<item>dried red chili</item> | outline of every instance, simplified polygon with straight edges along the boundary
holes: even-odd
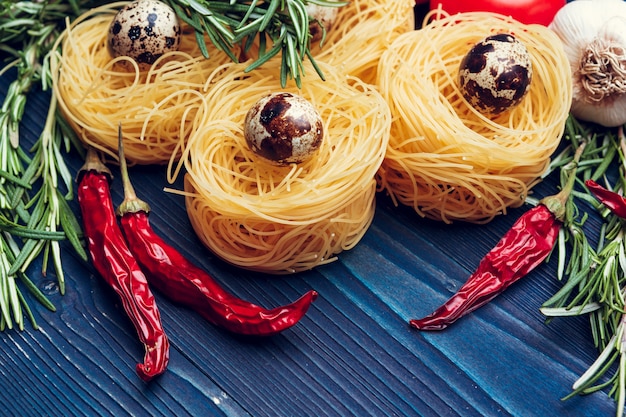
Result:
[[[575,175],[570,175],[567,186],[558,194],[544,198],[540,203],[522,215],[496,245],[480,262],[476,270],[454,295],[432,313],[424,318],[410,320],[409,324],[420,330],[440,330],[444,329],[461,317],[481,307],[508,288],[512,284],[525,276],[547,258],[556,243],[565,211],[565,202],[574,184]],[[576,154],[574,161],[575,166],[585,146],[581,145]]]
[[[123,154],[123,145],[120,132],[119,148],[121,169],[124,186],[125,199],[118,208],[117,213],[121,218],[121,225],[132,252],[148,276],[152,286],[174,301],[191,308],[211,323],[238,334],[253,336],[269,336],[280,332],[299,322],[318,295],[316,291],[310,291],[291,304],[271,309],[266,309],[236,297],[224,290],[208,273],[191,262],[154,232],[149,222],[148,216],[150,209],[147,203],[137,198],[129,178]]]
[[[603,204],[608,208],[616,215],[621,218],[626,218],[626,198],[615,192],[608,190],[593,180],[589,179],[585,183],[590,192]]]
[[[136,372],[146,382],[165,371],[169,360],[169,341],[163,329],[159,311],[148,285],[146,278],[129,249],[118,224],[110,194],[109,183],[111,177],[110,172],[100,160],[95,151],[91,147],[87,154],[86,160],[78,175],[79,186],[77,194],[83,220],[84,234],[87,241],[89,253],[94,267],[107,283],[120,297],[124,309],[131,320],[145,349],[144,362],[136,365]]]
[[[538,265],[545,260],[551,251],[557,239],[561,223],[549,209],[542,203],[522,215],[496,245],[480,262],[477,269],[455,294],[432,314],[421,319],[415,319],[410,321],[411,326],[421,330],[442,330],[462,316],[471,312],[482,306],[498,295],[515,282],[526,275]]]

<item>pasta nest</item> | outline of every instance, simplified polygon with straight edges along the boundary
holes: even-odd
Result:
[[[337,254],[356,245],[373,221],[376,189],[375,175],[383,160],[389,137],[391,118],[388,105],[375,87],[338,71],[333,67],[319,62],[327,81],[314,77],[307,78],[301,89],[280,87],[278,61],[272,61],[257,70],[247,73],[243,64],[229,64],[216,71],[210,79],[211,86],[196,120],[182,159],[186,172],[184,182],[187,211],[195,232],[208,248],[227,262],[248,269],[277,274],[285,274],[309,269],[335,260]],[[324,125],[324,139],[316,155],[304,162],[287,166],[277,166],[258,157],[247,145],[243,132],[246,113],[260,97],[280,90],[297,94],[310,101],[320,114]],[[305,71],[312,72],[313,68],[307,65]]]
[[[177,159],[191,128],[191,123],[202,101],[206,88],[206,80],[216,68],[231,60],[227,55],[207,41],[210,58],[205,58],[200,51],[193,31],[183,24],[183,33],[179,50],[166,53],[152,65],[149,70],[141,71],[132,60],[126,57],[111,58],[106,45],[108,28],[115,14],[125,2],[118,2],[92,9],[68,26],[58,40],[62,53],[53,55],[51,61],[54,93],[63,116],[84,143],[117,158],[117,125],[122,124],[125,143],[125,153],[129,163],[142,164],[164,164]],[[116,63],[127,59],[134,67],[134,71],[128,71]]]
[[[439,10],[429,15],[422,28],[398,36],[379,59],[376,82],[389,105],[393,116],[391,135],[384,162],[378,174],[379,190],[387,192],[395,202],[412,207],[421,216],[446,222],[457,220],[480,223],[488,222],[511,207],[520,206],[546,169],[563,133],[571,101],[572,79],[561,41],[548,28],[538,25],[526,25],[496,13],[474,12],[449,16]],[[459,91],[457,79],[460,62],[475,43],[490,35],[503,32],[511,33],[528,48],[532,60],[533,78],[530,90],[520,105],[493,118],[486,117],[472,108]]]

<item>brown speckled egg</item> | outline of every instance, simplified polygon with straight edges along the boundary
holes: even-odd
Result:
[[[330,31],[338,15],[339,7],[329,6],[322,6],[308,2],[305,7],[310,19],[310,23],[309,27],[312,41],[318,41],[322,39],[324,29],[326,32]]]
[[[303,162],[310,158],[320,148],[323,138],[323,125],[321,117],[318,112],[310,102],[303,97],[286,92],[278,92],[263,97],[254,104],[247,113],[244,124],[244,136],[249,146],[256,154],[277,165],[284,165]]]
[[[526,47],[512,35],[503,33],[488,37],[474,45],[461,62],[459,72],[459,87],[466,100],[478,111],[487,115],[497,115],[518,105],[529,91],[532,77],[532,67],[530,55]]]
[[[118,11],[110,25],[107,38],[107,46],[111,57],[128,56],[134,59],[142,70],[149,68],[164,53],[177,50],[180,44],[181,30],[180,24],[176,13],[169,5],[157,0],[140,0],[130,3]],[[131,66],[127,63],[122,63],[127,67]]]

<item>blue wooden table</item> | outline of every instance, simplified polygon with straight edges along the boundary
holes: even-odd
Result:
[[[518,208],[486,225],[446,224],[421,219],[408,208],[394,207],[386,196],[380,194],[374,223],[357,247],[340,255],[337,262],[290,276],[272,276],[241,270],[217,260],[197,239],[186,216],[183,197],[166,192],[165,166],[131,167],[131,177],[140,196],[152,205],[151,221],[155,230],[192,260],[213,274],[224,287],[238,296],[268,307],[286,304],[312,288],[321,294],[300,324],[274,337],[257,341],[238,338],[211,325],[191,311],[155,294],[172,345],[169,371],[149,384],[141,381],[134,370],[144,351],[116,296],[88,263],[81,261],[67,245],[63,256],[67,285],[66,295],[59,295],[55,275],[41,276],[36,262],[28,273],[56,306],[57,312],[50,312],[29,298],[41,330],[5,331],[0,336],[0,415],[13,416],[127,415],[184,416],[606,416],[615,414],[615,404],[605,391],[561,402],[573,383],[597,357],[586,318],[557,319],[547,324],[538,307],[561,286],[554,277],[555,261],[547,263],[481,309],[442,332],[421,333],[409,327],[408,320],[429,314],[464,282],[480,260],[527,207]],[[49,97],[38,91],[30,96],[21,138],[32,143],[40,133]],[[554,177],[535,188],[537,196],[555,192]],[[77,171],[83,162],[74,152],[67,159],[72,170]],[[119,179],[112,187],[115,204],[122,200]],[[1,77],[0,98],[5,96],[9,77]]]

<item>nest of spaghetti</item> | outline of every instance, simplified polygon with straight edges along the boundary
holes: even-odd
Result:
[[[107,33],[112,20],[123,3],[113,3],[89,10],[69,25],[57,41],[62,53],[51,57],[54,94],[64,118],[78,135],[82,142],[108,154],[113,158],[117,158],[117,127],[121,122],[124,131],[126,156],[130,163],[143,164],[163,164],[177,159],[186,139],[189,135],[193,120],[208,86],[205,81],[217,67],[231,60],[226,53],[218,50],[208,42],[209,59],[205,58],[200,51],[193,31],[184,26],[179,50],[166,53],[147,69],[140,70],[136,62],[128,57],[112,58],[107,49]],[[120,65],[123,60],[127,65]]]
[[[427,16],[421,29],[398,36],[379,61],[377,84],[390,107],[393,117],[390,139],[385,159],[377,176],[380,190],[385,190],[395,202],[412,207],[420,216],[446,222],[458,220],[485,224],[509,208],[522,205],[531,188],[539,181],[562,137],[571,101],[571,75],[561,42],[548,28],[538,25],[526,25],[505,16],[484,12],[463,13],[450,16],[439,10]],[[486,116],[475,110],[462,96],[457,82],[460,63],[472,46],[485,37],[500,33],[512,34],[528,48],[533,68],[533,79],[529,92],[519,105],[496,116]]]
[[[220,258],[239,267],[272,274],[287,274],[305,270],[334,261],[338,253],[352,248],[359,242],[373,220],[376,189],[375,175],[382,162],[388,141],[391,121],[387,103],[373,86],[320,62],[326,81],[314,76],[306,79],[301,89],[280,87],[278,61],[273,61],[247,74],[241,64],[229,64],[216,72],[214,85],[207,94],[182,158],[185,167],[184,190],[188,215],[195,232],[206,246]],[[262,97],[276,91],[292,92],[308,100],[318,111],[323,121],[324,137],[321,146],[313,157],[301,163],[278,166],[261,158],[250,149],[244,137],[244,122],[247,111]],[[313,67],[306,66],[306,72],[313,73]]]

